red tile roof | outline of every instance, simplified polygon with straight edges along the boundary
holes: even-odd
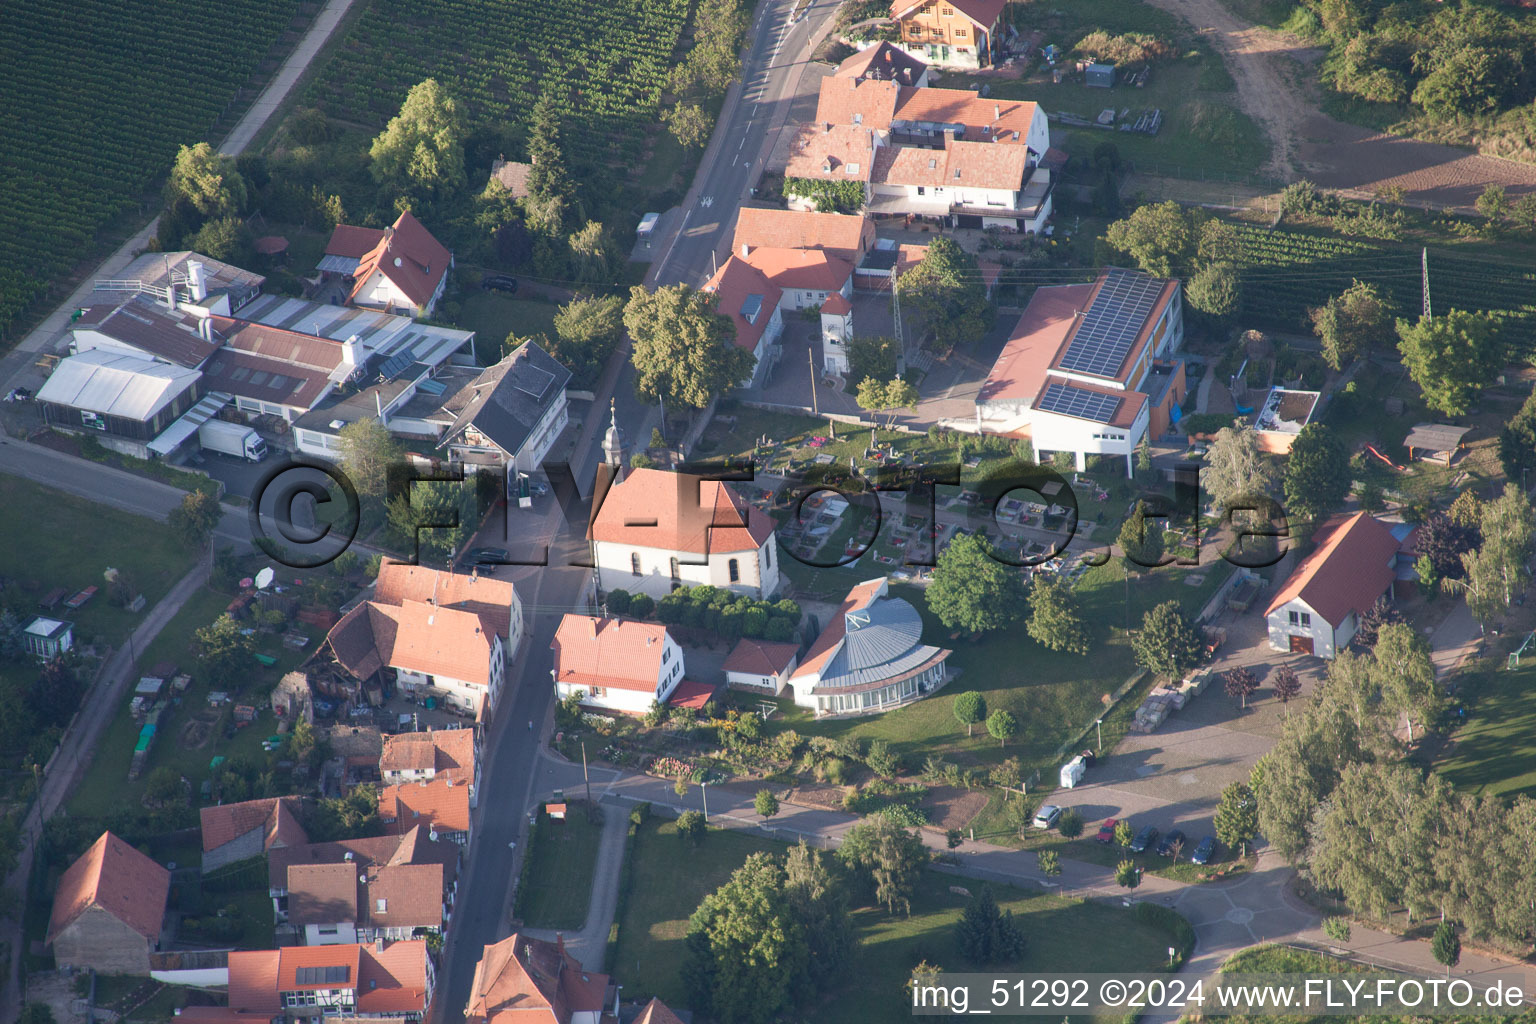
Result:
[[[920,122],[940,124],[959,124],[966,126],[965,142],[1026,143],[1039,106],[1031,101],[985,98],[970,90],[904,87],[899,90],[891,120],[898,122]]]
[[[386,230],[373,248],[364,254],[354,276],[356,283],[351,297],[355,302],[375,270],[380,272],[418,307],[424,307],[431,299],[449,268],[452,256],[408,210],[401,213],[392,227]]]
[[[386,736],[379,762],[380,772],[410,770],[435,772],[433,778],[448,778],[468,784],[475,780],[475,732],[471,729],[440,729],[425,732],[407,733]]]
[[[720,685],[685,679],[679,681],[668,697],[667,704],[673,707],[701,710],[716,696]]]
[[[269,850],[276,845],[289,846],[307,843],[309,839],[299,824],[297,799],[292,797],[262,799],[200,808],[201,833],[204,853],[211,852],[257,828],[265,829],[263,847]]]
[[[230,1009],[252,1013],[279,1013],[283,1007],[278,985],[279,965],[282,951],[277,949],[250,951],[235,950],[228,953],[228,997]]]
[[[952,8],[983,28],[989,29],[996,24],[1010,0],[944,0],[945,5]],[[891,9],[891,17],[898,19],[927,2],[927,0],[892,0]]]
[[[732,253],[740,254],[742,246],[790,249],[818,249],[851,261],[855,260],[875,244],[874,222],[866,216],[776,209],[741,208],[738,214],[732,242]]]
[[[820,312],[832,315],[842,316],[852,311],[851,303],[839,292],[833,291],[822,304],[820,308]]]
[[[785,171],[786,176],[813,179],[869,181],[876,151],[873,130],[859,126],[816,123],[802,126],[793,139]]]
[[[877,184],[935,187],[978,188],[1017,191],[1023,188],[1030,158],[1026,147],[967,141],[950,141],[944,151],[912,146],[885,146],[878,152],[872,180]]]
[[[434,600],[440,607],[453,608],[474,613],[490,619],[503,639],[510,637],[511,613],[516,598],[514,584],[487,576],[431,568],[383,558],[374,589],[373,600],[382,604],[399,606],[407,601],[425,602]]]
[[[442,780],[434,780],[426,783],[404,783],[385,787],[379,791],[379,814],[389,832],[402,834],[419,825],[441,833],[469,832],[471,820],[469,786]]]
[[[652,469],[632,469],[621,481],[610,487],[588,530],[589,540],[703,556],[756,550],[773,538],[774,520],[736,495],[727,484],[691,475]]]
[[[833,292],[840,290],[853,274],[853,265],[848,261],[820,250],[765,248],[750,249],[743,259],[778,288]]]
[[[722,666],[722,671],[762,676],[779,674],[793,662],[798,653],[798,644],[774,642],[742,637],[735,645]]]
[[[381,229],[377,229],[347,225],[337,225],[324,250],[324,254],[360,260],[377,246],[386,233]]]
[[[591,689],[596,686],[654,693],[661,674],[662,656],[668,634],[666,627],[658,624],[566,613],[561,621],[551,645],[554,656],[555,682]]]
[[[1400,545],[1388,527],[1363,511],[1345,519],[1332,521],[1319,531],[1315,549],[1297,568],[1278,591],[1265,612],[1266,617],[1292,600],[1300,599],[1333,627],[1338,627],[1351,611],[1361,614],[1389,589],[1395,578],[1394,562]]]
[[[816,674],[835,654],[846,632],[846,617],[848,613],[868,606],[879,594],[887,581],[883,578],[864,582],[854,586],[828,621],[791,678]]]
[[[356,922],[360,868],[350,862],[327,864],[298,864],[288,867],[286,886],[289,894],[289,921],[298,926],[329,924],[339,922]]]
[[[674,1013],[658,998],[654,998],[643,1008],[639,1016],[635,1018],[633,1024],[683,1024],[682,1020]]]
[[[230,954],[230,1006],[236,1007],[236,960],[239,956],[241,1008],[256,1009],[255,1000],[264,1000],[274,1009],[280,1008],[280,993],[320,989],[353,988],[358,1015],[393,1015],[423,1010],[428,1006],[427,949],[423,939],[388,943],[282,947],[278,950]],[[296,979],[299,968],[344,967],[347,975],[345,982],[301,982]]]
[[[899,82],[834,76],[822,80],[819,90],[815,122],[822,125],[851,126],[884,131],[890,128],[901,88]]]
[[[491,664],[496,628],[491,615],[482,616],[453,608],[435,607],[425,602],[407,600],[397,607],[369,601],[355,607],[334,626],[326,638],[339,663],[356,677],[364,680],[385,666],[439,676],[488,687],[491,679]]]
[[[758,269],[732,254],[704,286],[702,290],[717,293],[717,311],[731,318],[736,330],[735,344],[746,351],[755,351],[782,297],[781,289],[768,280]],[[749,321],[744,314],[744,305],[754,294],[758,299],[758,310],[753,320]]]
[[[928,70],[926,63],[889,42],[882,42],[874,46],[868,47],[843,61],[834,72],[834,77],[867,78],[896,81],[906,84],[914,84]]]
[[[51,945],[58,935],[91,906],[103,909],[153,944],[159,940],[170,880],[169,871],[109,832],[103,832],[96,842],[65,871],[56,888],[46,940]]]
[[[456,871],[461,851],[457,845],[447,840],[431,841],[428,836],[429,828],[416,828],[401,834],[386,835],[326,843],[305,844],[274,849],[268,853],[269,888],[286,889],[289,866],[350,863],[360,872],[364,869],[386,865],[434,864],[443,868],[445,878],[451,879]]]
[[[502,941],[486,946],[476,967],[465,1017],[467,1024],[569,1024],[574,1013],[601,1013],[605,1005],[609,976],[585,971],[559,940],[553,943],[514,933]]]

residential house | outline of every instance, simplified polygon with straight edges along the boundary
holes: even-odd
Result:
[[[668,703],[685,677],[683,651],[664,625],[659,624],[567,613],[562,619],[551,645],[556,698],[563,700],[580,693],[583,706],[632,714],[645,714],[654,702]]]
[[[475,799],[474,789],[480,753],[480,741],[477,732],[471,729],[437,729],[424,732],[402,733],[385,737],[379,764],[380,777],[386,784],[427,781],[439,778],[449,778],[470,786],[472,807]]]
[[[952,651],[922,644],[922,617],[908,601],[888,595],[889,583],[884,577],[854,586],[790,676],[789,687],[795,703],[824,714],[877,712],[917,701],[946,683],[945,663]]]
[[[419,826],[428,829],[428,837],[434,841],[445,839],[467,848],[472,840],[471,785],[446,777],[421,782],[396,784],[382,788],[379,793],[379,814],[386,831],[391,834],[402,835]]]
[[[795,188],[794,179],[858,183],[867,204],[871,194],[870,185],[876,151],[884,143],[873,130],[859,126],[825,123],[801,125],[791,140],[789,156],[784,169],[786,180],[785,192],[790,210],[811,211],[816,209],[816,199]]]
[[[834,292],[827,297],[819,309],[824,368],[828,373],[846,374],[850,371],[849,352],[853,338],[853,307],[850,299],[841,292]]]
[[[72,623],[40,616],[36,616],[22,629],[22,641],[25,652],[41,660],[50,660],[72,649],[73,645],[73,630]]]
[[[879,149],[872,175],[871,213],[940,218],[956,228],[993,228],[1030,233],[1042,231],[1051,215],[1049,172],[1033,163],[1028,147],[981,142],[951,141],[942,151],[919,146],[886,146]]]
[[[444,865],[439,863],[359,865],[348,861],[326,864],[291,864],[287,871],[287,922],[292,929],[302,930],[304,945],[329,945],[413,938],[442,933],[448,919],[448,907],[444,901]]]
[[[992,66],[997,60],[1008,29],[1002,17],[1009,0],[892,0],[890,16],[897,22],[900,46],[908,53],[940,67],[979,68]]]
[[[65,871],[56,888],[46,938],[59,967],[91,969],[109,974],[149,975],[151,953],[158,949],[170,882],[170,872],[111,833],[105,831],[94,844]]]
[[[662,598],[676,586],[708,584],[757,598],[768,598],[780,588],[773,520],[735,494],[726,483],[697,476],[652,469],[633,469],[592,499],[594,510],[588,531],[599,590],[623,589]]]
[[[493,465],[504,468],[509,474],[536,472],[569,421],[566,391],[572,374],[535,342],[529,340],[482,373],[444,403],[442,416],[452,418],[437,442],[437,449],[447,448],[450,461],[471,466]]]
[[[393,1019],[408,1024],[419,1024],[427,1015],[435,989],[435,967],[424,940],[305,947],[291,946],[273,950],[233,951],[229,954],[228,1008],[234,1014],[219,1019],[256,1018],[319,1023],[327,1019]]]
[[[466,1024],[618,1024],[618,990],[607,975],[588,971],[565,948],[562,936],[553,943],[515,932],[499,942],[486,946],[474,972],[469,1001],[463,1012]]]
[[[1088,454],[1123,456],[1128,477],[1132,475],[1134,451],[1144,438],[1162,434],[1187,393],[1183,361],[1173,358],[1183,340],[1182,293],[1180,281],[1159,279],[1134,271],[1110,268],[1094,284],[1050,286],[1037,289],[976,396],[976,431],[1031,439],[1038,459],[1046,452],[1075,452],[1077,469],[1084,471]]]
[[[928,65],[891,42],[881,42],[864,49],[845,59],[832,74],[837,78],[852,78],[859,81],[871,80],[888,81],[915,87],[928,86]]]
[[[201,808],[202,872],[207,875],[227,865],[259,856],[277,847],[307,844],[309,840],[299,820],[299,801],[293,797],[260,799]]]
[[[35,396],[45,423],[56,429],[93,436],[104,446],[142,459],[150,456],[147,444],[201,398],[199,370],[100,349],[62,358]]]
[[[769,356],[777,352],[777,341],[783,330],[781,306],[783,292],[758,269],[732,254],[702,288],[717,295],[717,311],[730,317],[735,328],[735,345],[753,356],[753,368],[749,383],[753,386],[760,384],[774,360]]]
[[[654,997],[645,1006],[632,1024],[683,1024],[682,1020],[658,998]]]
[[[488,616],[417,600],[406,600],[396,606],[368,600],[350,610],[328,634],[321,650],[330,654],[336,664],[365,686],[375,678],[383,678],[400,691],[424,697],[435,697],[461,713],[483,720],[493,715],[505,680],[505,649],[496,623]]]
[[[874,223],[868,216],[793,210],[743,207],[739,210],[732,240],[732,252],[741,252],[744,245],[749,248],[818,250],[855,264],[876,244]]]
[[[389,228],[377,229],[340,225],[335,229],[318,267],[324,275],[337,275],[350,284],[348,302],[354,306],[404,312],[413,317],[429,317],[443,293],[454,258],[407,209]]]
[[[1044,110],[1034,101],[982,97],[972,90],[912,87],[888,80],[829,77],[820,84],[815,122],[824,125],[861,127],[874,130],[886,145],[944,149],[952,141],[985,142],[1024,146],[1030,151],[1032,165],[1043,162],[1049,149],[1049,124]]]
[[[381,604],[398,606],[410,601],[431,603],[438,606],[472,613],[487,621],[502,640],[508,657],[514,657],[520,647],[524,626],[523,606],[513,583],[476,573],[441,570],[388,558],[382,558],[371,600]]]
[[[722,666],[727,685],[734,689],[776,697],[781,693],[798,664],[799,645],[793,643],[775,642],[743,637],[735,645]]]
[[[1360,616],[1384,595],[1392,595],[1401,541],[1389,526],[1362,511],[1346,518],[1336,518],[1319,529],[1313,552],[1303,560],[1276,593],[1265,612],[1271,649],[1331,659],[1348,644],[1358,629]]]
[[[786,249],[763,247],[754,248],[743,244],[733,255],[758,271],[783,293],[782,304],[786,310],[819,309],[828,297],[836,293],[851,298],[853,264],[843,258],[818,249]]]
[[[415,887],[424,893],[432,890],[435,878],[440,905],[439,926],[449,920],[455,901],[462,848],[445,838],[431,839],[430,827],[418,826],[400,834],[274,848],[268,855],[269,895],[273,902],[274,917],[280,927],[298,928],[290,922],[291,872],[317,867],[345,866],[353,880],[374,878],[378,870],[405,867],[428,867],[438,869],[436,874],[416,881]],[[362,902],[353,910],[358,916],[335,919],[330,923],[348,922],[354,933],[361,923],[365,940],[376,937],[368,932],[374,919]],[[403,911],[404,904],[386,904],[384,914],[391,913],[390,906]],[[398,877],[411,877],[398,875],[385,878],[387,889]],[[314,883],[305,879],[305,892],[313,891]],[[423,912],[421,927],[430,927]]]

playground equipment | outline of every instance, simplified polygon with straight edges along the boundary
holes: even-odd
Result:
[[[1513,652],[1508,657],[1507,669],[1513,670],[1519,666],[1522,654],[1532,645],[1533,638],[1536,638],[1536,630],[1533,630],[1525,639],[1520,648]]]
[[[1400,472],[1405,471],[1405,467],[1394,463],[1387,457],[1381,453],[1371,445],[1368,444],[1364,446],[1365,450],[1386,464],[1393,469]]]

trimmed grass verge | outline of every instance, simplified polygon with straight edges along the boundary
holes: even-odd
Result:
[[[516,914],[530,928],[579,930],[585,922],[589,906],[593,875],[603,829],[600,810],[594,823],[588,812],[589,805],[582,802],[569,802],[564,822],[542,816],[531,840],[524,883],[519,889]]]

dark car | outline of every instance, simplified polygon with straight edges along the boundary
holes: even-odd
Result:
[[[1205,865],[1215,856],[1217,842],[1214,837],[1208,836],[1201,840],[1191,855],[1191,862],[1196,865]]]
[[[510,557],[507,549],[487,547],[481,547],[469,550],[464,554],[462,561],[467,564],[504,564],[508,562]]]
[[[518,290],[518,280],[511,276],[490,274],[483,277],[481,281],[482,290],[495,290],[515,294]]]
[[[1112,844],[1115,840],[1115,831],[1118,824],[1118,819],[1111,818],[1104,821],[1094,838],[1097,842],[1105,844]]]
[[[1186,837],[1182,831],[1175,829],[1167,834],[1157,848],[1158,856],[1174,857],[1185,841]]]
[[[1157,839],[1159,832],[1157,828],[1149,825],[1144,827],[1135,834],[1128,848],[1131,852],[1138,853],[1145,852]]]

